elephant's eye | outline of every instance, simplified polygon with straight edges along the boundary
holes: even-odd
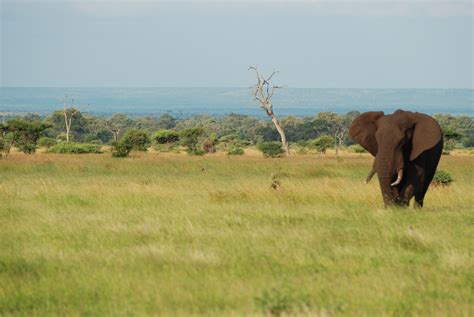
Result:
[[[398,143],[397,147],[400,148],[404,145],[406,140],[405,139],[404,137],[403,139],[401,139]]]

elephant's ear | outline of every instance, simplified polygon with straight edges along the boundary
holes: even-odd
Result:
[[[416,159],[420,154],[429,149],[433,147],[440,141],[442,137],[442,133],[441,128],[437,122],[431,117],[427,115],[421,113],[413,113],[414,127],[414,131],[412,139],[412,151],[410,155],[410,160]]]
[[[362,114],[353,121],[351,126],[349,130],[349,134],[351,137],[353,139],[362,146],[374,156],[376,156],[378,150],[376,141],[375,137],[375,133],[377,129],[377,120],[385,114],[382,112],[367,112]]]

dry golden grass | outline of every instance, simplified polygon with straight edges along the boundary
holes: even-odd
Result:
[[[247,150],[243,157],[231,157],[221,154],[193,158],[185,154],[133,153],[130,159],[113,159],[109,155],[59,155],[39,153],[30,157],[16,152],[0,162],[0,228],[0,315],[163,315],[246,316],[273,313],[313,316],[387,316],[391,315],[468,316],[473,314],[474,266],[474,222],[472,186],[474,178],[474,156],[462,153],[443,156],[440,168],[450,172],[456,181],[450,186],[430,188],[422,211],[410,209],[384,209],[376,180],[368,185],[362,184],[373,160],[366,154],[343,153],[338,159],[333,154],[294,156],[278,159],[265,159],[253,150]],[[274,174],[282,186],[276,191],[270,188]]]

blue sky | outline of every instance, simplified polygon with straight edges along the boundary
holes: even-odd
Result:
[[[255,75],[247,70],[249,65],[258,65],[262,72],[280,71],[276,79],[278,84],[293,87],[344,88],[473,88],[473,6],[471,1],[335,1],[313,0],[288,2],[267,0],[214,2],[197,0],[168,2],[138,0],[127,2],[104,0],[1,0],[1,71],[0,85],[5,86],[148,87],[205,86],[246,87],[253,83]]]

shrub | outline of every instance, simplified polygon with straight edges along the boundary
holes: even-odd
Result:
[[[456,145],[456,141],[453,139],[449,139],[451,140],[446,140],[444,143],[442,154],[445,155],[449,155],[451,151],[455,149]]]
[[[204,141],[203,145],[203,149],[205,153],[215,153],[216,151],[216,146],[218,142],[217,137],[215,133],[213,133]]]
[[[358,144],[355,144],[349,147],[351,148],[353,152],[358,153],[367,153],[367,152],[362,146]]]
[[[434,176],[433,181],[433,185],[438,186],[447,186],[454,181],[453,177],[451,176],[449,172],[441,170],[437,170]]]
[[[47,148],[48,149],[53,146],[57,144],[57,140],[53,138],[47,137],[43,137],[39,138],[37,143],[38,145],[38,146]]]
[[[112,157],[122,158],[124,157],[128,157],[129,153],[131,152],[133,147],[132,146],[130,143],[125,142],[124,143],[122,139],[121,141],[116,141],[111,143],[112,149]]]
[[[187,148],[187,152],[190,154],[194,154],[195,153],[197,149],[197,145],[199,141],[199,138],[204,134],[204,130],[201,128],[189,128],[182,130],[180,133],[180,143]]]
[[[265,157],[281,157],[284,153],[285,152],[282,148],[282,146],[280,142],[263,142],[258,145],[258,149],[262,152]]]
[[[242,155],[244,154],[244,150],[242,148],[238,147],[234,147],[230,149],[229,150],[227,154],[230,155]]]
[[[159,130],[153,135],[152,139],[155,143],[160,144],[170,144],[178,142],[180,138],[180,136],[178,132],[173,130]]]
[[[314,148],[315,149],[319,152],[323,154],[325,154],[327,149],[331,148],[335,145],[334,144],[335,141],[333,137],[327,135],[323,135],[309,142],[310,147]]]
[[[133,150],[146,151],[150,144],[150,139],[146,131],[135,129],[130,129],[132,130],[128,130],[122,138],[120,142],[122,143],[126,143]]]
[[[80,154],[93,153],[97,154],[102,153],[100,145],[91,144],[87,144],[71,142],[65,143],[67,142],[61,142],[49,148],[48,152],[52,153],[73,154]]]

